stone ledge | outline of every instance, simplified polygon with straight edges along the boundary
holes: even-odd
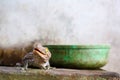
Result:
[[[0,80],[120,80],[120,74],[114,72],[110,72],[102,70],[83,70],[67,69],[55,69],[47,70],[33,69],[29,69],[29,70],[25,72],[26,71],[21,71],[19,68],[15,67],[6,67],[1,66],[0,69]]]

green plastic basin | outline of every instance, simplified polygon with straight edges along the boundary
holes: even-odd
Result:
[[[49,48],[49,49],[52,54],[52,56],[50,60],[50,63],[52,66],[64,68],[75,68],[79,69],[77,68],[86,69],[94,69],[102,67],[107,63],[108,59],[108,55],[110,47],[109,45],[44,45]]]

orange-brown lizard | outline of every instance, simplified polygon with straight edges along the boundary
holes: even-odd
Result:
[[[24,56],[22,60],[23,64],[25,70],[27,70],[28,66],[32,66],[37,67],[41,69],[50,69],[50,65],[49,61],[51,57],[51,54],[47,47],[43,47],[40,43],[36,42],[38,43],[35,43],[33,47],[33,51],[28,53]]]

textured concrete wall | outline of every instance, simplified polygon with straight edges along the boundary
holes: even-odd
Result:
[[[25,45],[35,40],[40,40],[42,44],[105,44],[103,43],[110,44],[112,47],[109,57],[109,62],[104,68],[104,69],[112,71],[120,72],[120,63],[119,65],[120,57],[120,48],[120,37],[119,39],[120,31],[120,0],[0,0],[0,46],[3,47],[20,46],[24,44]]]

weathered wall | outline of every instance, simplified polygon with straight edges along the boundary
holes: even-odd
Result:
[[[120,63],[119,65],[120,57],[120,48],[120,40],[119,36],[120,32],[120,0],[0,0],[0,45],[1,47],[5,47],[18,46],[25,45],[35,40],[40,40],[42,44],[102,44],[106,43],[107,44],[111,44],[112,48],[109,57],[109,62],[104,68],[104,69],[112,71],[120,72]]]

